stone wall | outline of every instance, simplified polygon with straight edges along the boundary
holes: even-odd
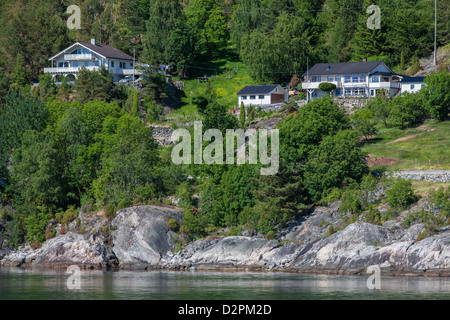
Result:
[[[425,181],[438,182],[450,182],[450,170],[436,170],[434,171],[403,171],[393,172],[390,176],[397,178],[401,178],[407,180],[421,181],[421,180]]]

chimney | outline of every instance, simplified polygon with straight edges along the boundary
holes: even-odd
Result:
[[[96,38],[91,38],[91,43],[92,45],[96,45]]]

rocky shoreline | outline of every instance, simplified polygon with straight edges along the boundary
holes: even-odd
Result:
[[[142,270],[160,269],[173,270],[239,270],[362,275],[366,274],[369,266],[378,265],[383,275],[422,276],[450,276],[450,226],[441,228],[438,232],[421,240],[418,238],[425,227],[420,223],[414,224],[407,229],[401,228],[401,222],[397,220],[386,221],[382,226],[366,223],[361,219],[330,235],[329,226],[339,223],[342,218],[338,211],[339,202],[327,207],[315,208],[313,212],[294,221],[280,233],[277,239],[269,240],[257,235],[225,236],[218,235],[195,241],[176,251],[177,233],[168,229],[168,219],[174,219],[182,223],[182,213],[176,209],[152,206],[133,207],[118,211],[115,219],[109,222],[98,214],[82,216],[83,224],[91,226],[81,234],[73,222],[69,227],[69,232],[46,241],[41,248],[34,250],[27,244],[12,252],[6,251],[0,252],[0,265],[4,267],[65,268],[73,264],[83,269],[109,269]],[[427,205],[419,202],[413,210]],[[110,232],[98,232],[106,227],[110,228]]]

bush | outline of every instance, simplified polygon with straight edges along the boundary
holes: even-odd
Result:
[[[74,221],[79,215],[78,209],[74,206],[70,206],[65,212],[60,212],[55,214],[55,217],[59,224],[67,225]]]
[[[49,226],[46,231],[45,235],[45,239],[48,240],[49,240],[55,237],[56,236],[56,232],[55,227],[53,224]]]
[[[276,233],[272,230],[270,231],[266,234],[266,239],[269,240],[274,240],[276,237]]]
[[[387,190],[387,200],[390,207],[396,209],[405,209],[415,202],[417,201],[417,197],[414,192],[411,181],[401,179],[397,179],[389,190]]]
[[[354,214],[358,214],[362,212],[363,210],[363,206],[362,202],[360,198],[360,193],[358,190],[352,189],[347,189],[344,193],[342,197],[343,202],[339,208],[339,212],[343,214],[349,211],[354,215]]]
[[[382,220],[382,216],[379,210],[372,208],[371,207],[365,217],[366,218],[366,222],[376,225],[381,225],[383,221]],[[384,215],[383,217],[385,217]]]
[[[179,231],[180,226],[177,220],[175,219],[171,219],[169,220],[168,221],[167,226],[170,231],[177,232]]]

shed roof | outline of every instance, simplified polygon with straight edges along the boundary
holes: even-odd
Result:
[[[282,87],[279,85],[275,84],[273,85],[257,85],[247,86],[237,93],[237,95],[253,95],[264,94],[268,94],[275,90],[278,86]]]

